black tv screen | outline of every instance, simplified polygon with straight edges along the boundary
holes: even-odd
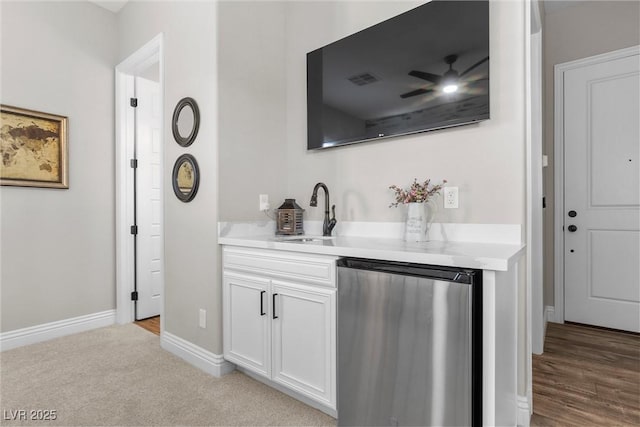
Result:
[[[461,125],[490,119],[489,88],[489,1],[451,1],[435,0],[307,54],[307,91],[308,149],[313,150]]]

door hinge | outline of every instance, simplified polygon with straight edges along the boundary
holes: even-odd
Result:
[[[138,299],[138,293],[137,291],[133,291],[132,293],[131,291],[131,300],[133,301],[137,301]]]
[[[546,197],[542,197],[542,207],[543,209],[546,208]]]
[[[132,225],[131,228],[131,234],[133,235],[137,235],[138,233],[138,226],[136,225]]]
[[[138,167],[138,160],[136,159],[132,159],[131,158],[130,163],[131,168],[135,168],[134,169]]]
[[[137,108],[138,103],[138,99],[136,98],[130,98],[130,106],[135,108],[136,106]]]

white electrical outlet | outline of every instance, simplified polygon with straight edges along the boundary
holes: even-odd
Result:
[[[270,207],[269,204],[269,199],[268,194],[260,194],[259,197],[259,210],[262,211],[268,211]]]
[[[205,327],[206,329],[206,310],[204,309],[200,309],[199,312],[199,327],[204,329]]]
[[[444,187],[444,208],[450,209],[459,207],[459,197],[458,199],[459,192],[458,187]]]

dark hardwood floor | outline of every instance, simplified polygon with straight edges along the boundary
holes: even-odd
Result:
[[[533,398],[534,414],[531,420],[531,426],[640,426],[640,335],[635,334],[595,328],[582,325],[548,323],[543,355],[533,355]]]
[[[135,321],[135,324],[159,336],[160,334],[160,316],[153,317],[137,321]]]

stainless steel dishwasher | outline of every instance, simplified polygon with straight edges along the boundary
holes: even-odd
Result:
[[[351,258],[342,258],[338,263],[338,426],[481,426],[482,419],[482,271],[474,270]]]

